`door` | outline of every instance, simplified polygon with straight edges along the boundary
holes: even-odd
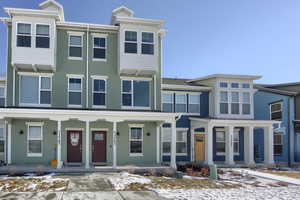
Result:
[[[195,134],[195,161],[204,161],[205,159],[205,134]]]
[[[70,163],[81,163],[82,161],[82,131],[67,131],[67,162]]]
[[[106,161],[106,132],[104,131],[93,131],[92,134],[92,162],[97,163],[107,162]]]

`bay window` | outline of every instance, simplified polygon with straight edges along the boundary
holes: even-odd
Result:
[[[173,106],[174,94],[172,93],[163,93],[162,96],[162,110],[165,112],[173,112]]]
[[[82,45],[83,47],[82,42],[83,44],[82,39],[82,35],[69,35],[69,56],[70,58],[74,58],[81,59],[82,57]]]
[[[154,53],[154,34],[150,32],[142,32],[142,47],[141,45],[142,54],[144,54],[153,55]]]
[[[228,114],[228,92],[226,91],[221,91],[220,94],[220,113],[223,114]]]
[[[225,147],[226,149],[225,144],[225,131],[223,130],[218,130],[217,128],[216,133],[216,150],[217,154],[221,155],[225,154],[225,150],[226,152]]]
[[[144,80],[122,80],[122,106],[125,108],[133,108],[131,107],[140,108],[150,108],[150,81]]]
[[[82,78],[73,77],[69,77],[68,80],[68,102],[69,106],[81,106],[82,104]]]
[[[93,105],[96,106],[105,106],[106,104],[106,80],[100,79],[93,79]]]
[[[239,92],[231,92],[231,114],[237,114],[241,113],[239,111],[239,104],[240,106],[239,99]]]
[[[23,23],[17,23],[17,47],[31,47],[31,24]]]
[[[38,124],[32,123],[28,123],[28,129],[27,140],[27,144],[28,148],[27,149],[27,156],[31,156],[35,157],[36,156],[41,157],[42,155],[43,132],[42,127],[43,129],[43,126]]]
[[[189,94],[188,98],[189,96],[188,112],[191,113],[200,113],[200,95],[198,94]]]
[[[130,135],[129,139],[130,147],[129,146],[130,151],[131,152],[129,152],[131,156],[135,156],[142,155],[143,153],[143,127],[137,126],[138,127],[133,126],[131,127],[130,128]]]
[[[182,94],[178,93],[176,94],[175,95],[175,112],[182,113],[186,113],[187,111],[187,96],[186,94]]]
[[[127,53],[135,53],[136,55],[137,51],[137,32],[135,31],[125,31],[125,37],[124,52]]]
[[[250,93],[248,92],[244,92],[242,93],[243,95],[242,109],[242,113],[245,114],[250,114],[250,106],[251,108],[250,101]]]
[[[36,76],[24,75],[20,75],[20,104],[27,105],[38,105],[36,104],[45,105],[51,105],[52,82],[52,81],[50,76]]]
[[[106,38],[104,37],[94,37],[93,40],[93,59],[96,60],[105,60],[106,58]]]
[[[49,25],[37,24],[36,27],[36,48],[49,48],[50,46],[50,38],[49,29]]]
[[[274,155],[277,156],[281,156],[283,152],[283,133],[281,132],[274,132],[274,143],[273,147],[274,149]]]

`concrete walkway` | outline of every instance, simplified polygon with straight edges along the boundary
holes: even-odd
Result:
[[[246,169],[231,169],[234,171],[246,173],[250,175],[251,175],[263,178],[275,180],[284,182],[300,186],[300,179],[292,178],[284,176],[278,175],[262,172]]]

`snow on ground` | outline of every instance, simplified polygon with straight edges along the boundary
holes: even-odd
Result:
[[[123,172],[116,175],[112,176],[108,178],[109,180],[116,190],[123,190],[129,185],[132,183],[150,184],[151,182],[151,180],[142,176],[131,174],[130,174],[127,172]]]

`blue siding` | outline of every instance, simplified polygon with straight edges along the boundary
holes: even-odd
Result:
[[[259,91],[255,93],[254,98],[254,113],[255,119],[260,120],[269,120],[270,118],[270,106],[269,108],[270,103],[278,101],[282,101],[283,103],[283,111],[282,130],[284,134],[283,141],[283,154],[280,156],[274,156],[275,163],[276,162],[288,162],[289,160],[289,133],[290,135],[289,128],[289,97],[287,96],[272,93],[260,91]],[[260,150],[260,159],[263,159],[263,136],[263,130],[256,130],[254,142],[257,145]]]

